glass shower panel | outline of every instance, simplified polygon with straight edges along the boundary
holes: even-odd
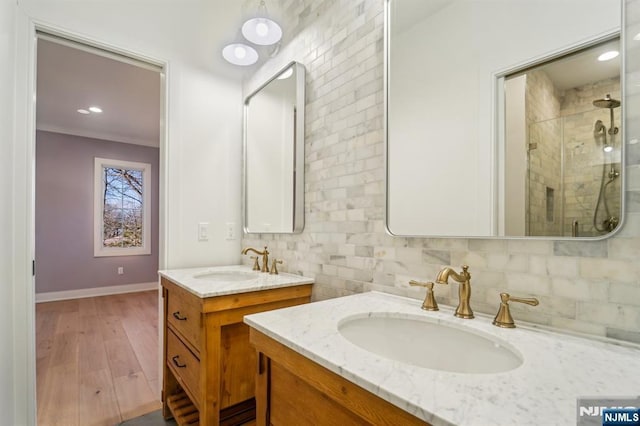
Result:
[[[527,201],[527,235],[534,236],[594,237],[612,231],[618,224],[621,212],[620,145],[620,135],[614,131],[610,132],[608,110],[594,109],[554,119],[533,123],[529,127]],[[599,128],[598,121],[608,124]]]
[[[564,144],[566,189],[565,194],[565,229],[571,229],[572,224],[577,222],[576,227],[578,236],[597,236],[593,224],[593,217],[599,193],[604,152],[602,147],[598,147],[598,138],[594,133],[594,123],[599,119],[603,112],[594,110],[568,116],[564,118],[564,126],[567,130]]]

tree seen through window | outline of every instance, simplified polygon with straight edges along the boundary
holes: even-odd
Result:
[[[144,243],[143,238],[143,170],[103,167],[103,247],[121,247],[125,248],[142,247]]]

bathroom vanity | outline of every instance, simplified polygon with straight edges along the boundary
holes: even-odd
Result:
[[[257,408],[257,425],[425,425],[557,425],[576,424],[577,397],[635,397],[640,387],[640,347],[610,340],[593,340],[522,325],[510,330],[491,325],[492,317],[480,314],[474,319],[455,318],[452,309],[443,306],[439,312],[426,312],[420,309],[420,301],[377,292],[369,292],[246,317],[244,322],[251,326],[250,339],[258,351]]]
[[[309,302],[313,280],[304,277],[283,273],[276,275],[254,271],[244,266],[226,266],[222,267],[185,269],[160,271],[164,313],[163,330],[164,340],[162,364],[163,368],[163,383],[162,392],[163,414],[165,418],[174,417],[179,425],[229,425],[242,424],[255,418],[255,403],[254,394],[255,384],[256,354],[249,342],[249,327],[242,322],[245,315],[302,304]]]

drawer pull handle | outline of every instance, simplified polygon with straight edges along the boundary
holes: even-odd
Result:
[[[172,314],[174,318],[180,321],[186,321],[187,319],[187,317],[185,317],[181,316],[179,311],[177,311]]]
[[[175,355],[177,356],[172,357],[172,360],[175,366],[179,368],[185,368],[186,366],[186,364],[180,364],[179,360],[178,362],[179,356],[180,355]]]

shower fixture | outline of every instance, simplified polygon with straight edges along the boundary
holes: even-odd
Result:
[[[610,126],[608,130],[601,120],[596,121],[594,127],[594,138],[598,143],[598,136],[602,137],[603,151],[603,164],[600,189],[593,216],[593,226],[599,232],[611,232],[617,227],[619,220],[618,216],[611,215],[608,203],[606,191],[607,187],[617,179],[620,175],[613,163],[607,164],[605,155],[613,151],[614,135],[618,134],[619,128],[615,126],[614,119],[614,109],[621,105],[620,101],[614,99],[608,94],[602,99],[593,100],[593,105],[598,108],[605,108],[610,110]],[[606,216],[599,227],[597,219],[601,204],[604,207]],[[607,135],[610,136],[608,144],[607,140]]]
[[[598,99],[593,101],[593,105],[598,108],[606,108],[610,110],[610,116],[611,126],[608,131],[608,135],[616,135],[619,131],[618,127],[614,127],[614,109],[619,107],[621,105],[620,101],[611,98],[610,94],[608,94],[602,99]],[[597,127],[598,121],[601,125],[603,123],[599,120],[595,123]]]

